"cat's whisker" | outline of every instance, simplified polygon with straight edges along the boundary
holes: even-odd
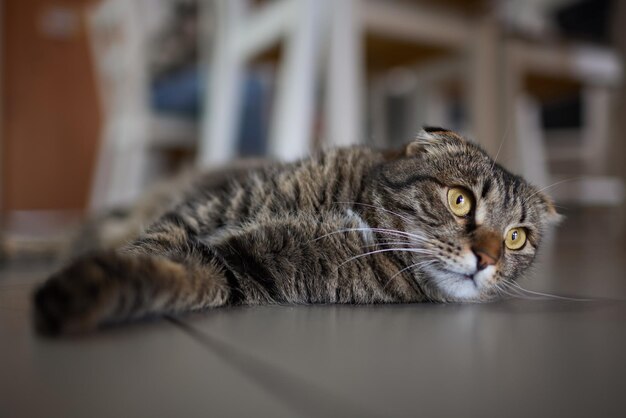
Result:
[[[520,286],[516,286],[515,282],[511,281],[506,281],[506,279],[503,283],[510,291],[515,293],[519,295],[520,298],[530,300],[539,300],[544,299],[544,297],[539,295],[533,294],[529,292],[525,292]]]
[[[370,228],[371,231],[385,233],[385,232],[399,234],[408,237],[412,239],[420,240],[421,239],[427,239],[424,237],[416,234],[403,231],[389,229],[379,228]]]
[[[387,287],[393,280],[394,278],[398,276],[402,273],[408,270],[419,267],[424,267],[432,264],[435,263],[435,260],[425,260],[410,265],[400,270],[390,277],[385,285],[382,290],[384,291]]]
[[[570,209],[570,208],[566,206],[553,204],[554,208],[557,209],[564,211],[566,211]]]
[[[593,299],[586,299],[572,298],[545,293],[533,291],[524,288],[515,282],[504,282],[507,288],[517,293],[522,298],[532,300],[542,300],[546,298],[552,298],[565,300],[576,301],[590,301]]]
[[[534,196],[546,190],[561,184],[572,181],[581,179],[583,177],[577,176],[579,177],[574,177],[565,179],[555,182],[536,191],[530,194],[523,202],[525,204]]]
[[[508,292],[510,291],[505,290],[506,288],[505,283],[496,283],[495,286],[495,288],[505,295],[514,298],[519,298],[522,296],[521,295],[514,293]]]
[[[492,164],[491,169],[492,173],[497,162],[497,160],[502,149],[504,143],[508,135],[511,125],[510,120],[509,120],[506,125],[505,131],[500,142],[497,152],[494,158]]]
[[[493,287],[494,290],[493,291],[496,296],[496,297],[501,298],[504,296],[502,290],[496,283]]]
[[[413,240],[409,239],[405,241],[383,241],[371,244],[363,245],[362,248],[381,246],[382,246],[389,245],[387,246],[396,245],[413,245],[425,243],[430,243],[430,241],[426,239],[417,240],[413,239]]]
[[[512,286],[511,287],[511,282],[504,281],[501,284],[518,298],[528,300],[539,300],[540,298],[534,295],[527,294],[523,292],[519,289]]]
[[[508,296],[515,299],[526,299],[526,300],[530,299],[527,295],[519,294],[521,293],[512,292],[509,287],[509,289],[507,292],[505,289],[504,293]]]
[[[345,228],[328,233],[314,239],[309,242],[314,242],[330,236],[342,233],[353,232],[369,232],[374,230],[371,228]],[[388,231],[375,231],[382,233],[388,233],[392,235],[399,236],[404,236],[404,234],[399,231],[390,230]]]
[[[502,290],[498,285],[497,283],[493,285],[493,293],[499,298],[500,298],[504,296]]]
[[[351,261],[367,256],[385,252],[409,252],[413,253],[420,254],[432,255],[432,253],[426,250],[417,249],[411,248],[390,248],[386,249],[376,250],[354,256],[341,263],[338,267],[339,268]]]
[[[352,232],[372,232],[385,233],[398,236],[409,237],[416,239],[421,239],[421,237],[417,235],[402,231],[395,230],[391,229],[377,228],[362,228],[347,228],[334,231],[321,236],[314,239],[309,242],[314,242],[329,236],[341,233]]]
[[[371,244],[364,245],[359,248],[381,248],[387,246],[389,247],[394,246],[404,246],[398,248],[413,248],[413,243],[406,241],[404,242],[382,242]]]
[[[563,300],[583,302],[593,301],[595,299],[579,298],[575,298],[562,296],[546,293],[534,291],[529,290],[524,288],[519,284],[514,282],[510,282],[511,286],[512,285],[521,291],[534,295],[538,296],[543,297],[553,298]]]

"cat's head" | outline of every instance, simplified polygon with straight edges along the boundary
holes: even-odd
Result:
[[[390,159],[380,170],[375,181],[374,205],[382,209],[377,212],[377,227],[404,232],[405,235],[382,234],[390,247],[413,249],[397,253],[409,259],[414,278],[427,292],[432,299],[444,301],[475,301],[488,300],[500,293],[498,288],[506,290],[507,283],[515,280],[532,264],[546,228],[560,219],[553,204],[546,195],[520,177],[510,173],[496,163],[478,146],[452,132],[439,128],[425,128],[400,156]]]

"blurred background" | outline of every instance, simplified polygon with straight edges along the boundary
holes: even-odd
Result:
[[[622,241],[625,235],[626,109],[622,56],[626,53],[626,3],[607,0],[131,0],[1,0],[0,67],[0,181],[1,235],[6,256],[17,252],[21,245],[39,245],[42,252],[57,245],[85,216],[104,209],[129,204],[152,183],[190,167],[214,167],[241,157],[265,157],[292,161],[322,147],[360,143],[390,149],[410,140],[422,124],[453,128],[481,144],[506,167],[544,188],[556,199],[559,209],[574,220],[564,226],[574,240],[591,235]]]

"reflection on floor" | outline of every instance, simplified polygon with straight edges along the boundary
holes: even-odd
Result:
[[[6,267],[0,277],[0,417],[50,416],[77,417],[130,416],[134,417],[279,416],[469,416],[493,417],[566,416],[623,416],[623,381],[626,376],[626,278],[626,245],[615,237],[617,221],[605,213],[571,212],[532,275],[521,282],[529,290],[592,300],[583,302],[532,296],[483,305],[323,306],[235,308],[140,323],[108,329],[92,335],[56,340],[44,340],[32,333],[29,320],[29,293],[51,268],[43,263]]]

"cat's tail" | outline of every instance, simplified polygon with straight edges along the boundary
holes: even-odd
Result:
[[[41,333],[51,335],[89,331],[100,325],[162,314],[194,310],[224,305],[229,301],[230,288],[223,269],[216,260],[179,263],[166,258],[135,254],[125,254],[111,251],[83,257],[50,278],[34,294],[34,316],[36,329]]]

